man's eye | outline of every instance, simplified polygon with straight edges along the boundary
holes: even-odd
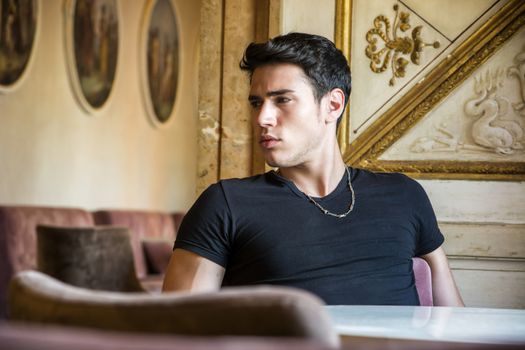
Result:
[[[255,109],[260,107],[262,103],[261,101],[257,100],[250,100],[249,102],[251,106],[251,107]]]
[[[276,102],[280,104],[287,103],[291,101],[291,99],[286,97],[278,97],[276,100]]]

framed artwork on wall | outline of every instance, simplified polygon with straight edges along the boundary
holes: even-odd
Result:
[[[18,87],[25,76],[29,66],[32,60],[37,31],[39,13],[38,2],[35,0],[0,0],[0,92],[8,92]]]
[[[172,116],[176,100],[179,72],[180,55],[179,50],[179,34],[178,23],[174,3],[170,0],[151,0],[146,3],[143,20],[140,50],[141,85],[144,98],[146,111],[153,125],[157,127],[167,125]]]
[[[65,4],[66,22],[66,51],[71,83],[77,99],[82,107],[88,112],[92,114],[96,113],[103,109],[110,97],[114,84],[117,66],[119,46],[119,14],[117,0],[67,0]]]

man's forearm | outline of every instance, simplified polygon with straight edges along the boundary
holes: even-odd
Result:
[[[430,265],[432,276],[432,289],[434,305],[437,306],[455,306],[460,307],[465,306],[455,282],[452,273],[448,264],[448,260],[442,248],[441,247],[430,253],[422,256],[428,263]]]

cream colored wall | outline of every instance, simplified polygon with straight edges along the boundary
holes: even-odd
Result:
[[[88,209],[101,208],[131,208],[169,211],[187,209],[195,198],[197,100],[199,21],[200,1],[174,0],[180,23],[182,65],[177,101],[171,123],[165,128],[152,128],[145,111],[140,88],[138,59],[140,29],[145,1],[120,1],[120,49],[114,89],[107,106],[100,115],[92,116],[86,114],[75,100],[67,72],[65,51],[63,6],[65,2],[58,0],[40,1],[42,14],[33,61],[22,84],[14,91],[0,95],[0,204],[27,204],[83,207]]]
[[[333,41],[334,39],[335,0],[282,0],[282,14],[281,33],[298,32],[305,32],[320,35],[328,38]]]

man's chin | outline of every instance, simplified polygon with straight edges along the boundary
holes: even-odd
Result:
[[[287,167],[291,166],[290,162],[286,157],[282,157],[285,155],[281,153],[283,152],[278,153],[274,151],[272,152],[268,151],[264,152],[263,150],[263,154],[266,164],[271,167],[276,168],[280,168]]]
[[[273,159],[265,159],[266,164],[271,167],[274,168],[284,168],[292,166],[288,162],[280,160],[278,160],[271,158]]]
[[[265,161],[268,166],[273,167],[275,168],[280,167],[279,163],[272,160],[270,160],[266,159]]]
[[[265,161],[268,166],[276,168],[276,167],[280,167],[283,165],[281,161],[280,161],[274,157],[271,157],[266,154],[264,158],[265,158]]]

